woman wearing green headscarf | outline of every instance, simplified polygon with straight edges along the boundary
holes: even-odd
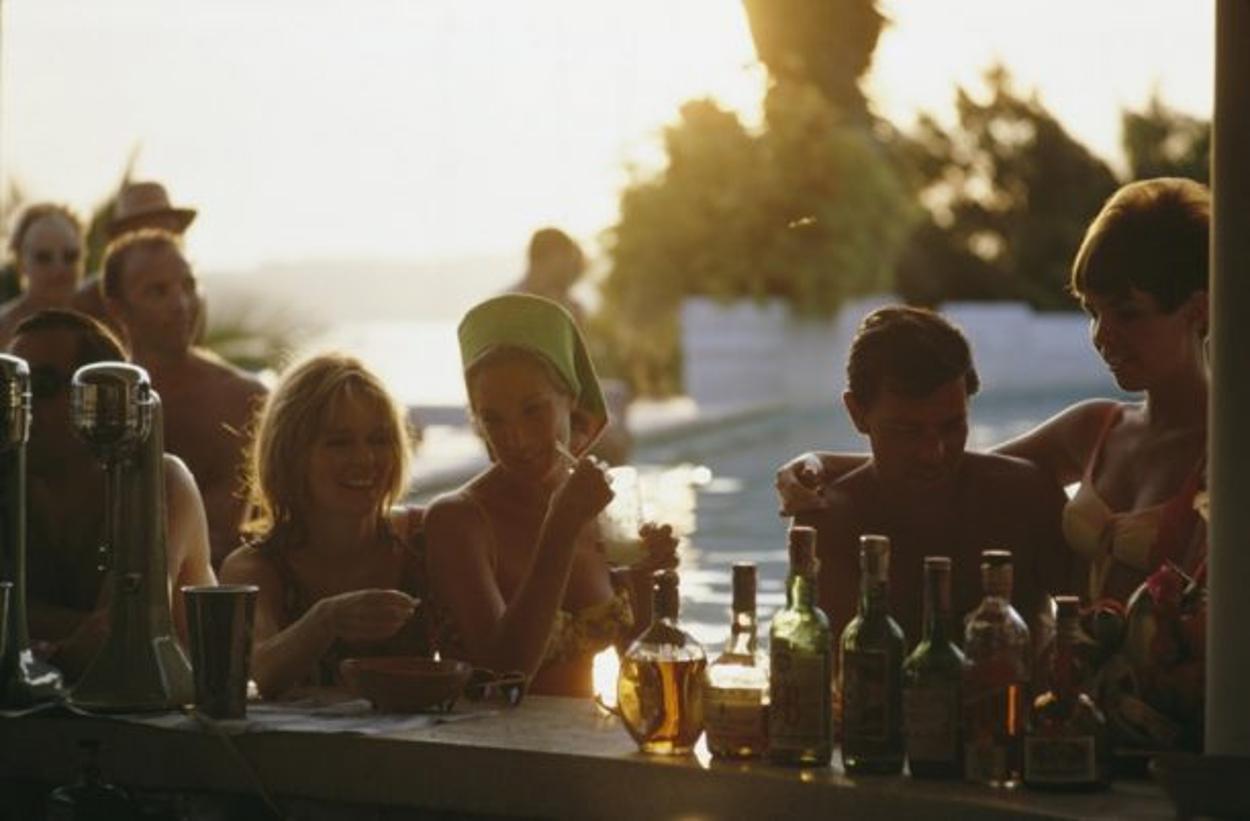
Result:
[[[492,465],[459,489],[436,500],[427,512],[426,529],[431,590],[445,622],[439,630],[441,653],[500,671],[520,670],[531,677],[530,692],[569,695],[590,695],[592,658],[632,625],[628,598],[613,591],[594,519],[613,496],[603,465],[585,454],[608,422],[598,380],[571,316],[555,302],[529,295],[509,294],[485,301],[467,312],[458,329],[470,409],[491,453]],[[676,543],[669,528],[646,525],[641,534],[648,554],[645,567],[673,566]]]

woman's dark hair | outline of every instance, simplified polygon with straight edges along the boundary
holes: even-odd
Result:
[[[885,388],[908,398],[924,398],[944,384],[963,376],[968,396],[974,395],[981,387],[967,340],[957,328],[939,315],[929,310],[902,306],[890,306],[873,311],[862,321],[852,342],[847,361],[847,381],[850,392],[861,405],[869,407]]]
[[[1191,294],[1208,289],[1211,200],[1209,190],[1202,184],[1184,178],[1158,178],[1126,184],[1110,198],[1089,227],[1074,260],[1068,289],[1078,297],[1088,293],[1119,297],[1127,295],[1132,288],[1152,295],[1166,313],[1176,310]]]
[[[8,246],[15,258],[20,256],[22,244],[26,235],[34,224],[45,217],[55,215],[62,217],[72,225],[80,236],[82,235],[82,225],[78,217],[66,206],[54,203],[39,203],[30,206],[23,211],[16,224],[10,236]]]
[[[71,310],[44,309],[22,320],[15,329],[14,338],[27,334],[52,331],[65,331],[75,334],[78,339],[78,348],[75,359],[75,366],[79,367],[98,362],[127,361],[128,357],[124,347],[115,334],[104,325],[91,317]]]

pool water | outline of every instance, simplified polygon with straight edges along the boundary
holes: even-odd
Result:
[[[868,444],[852,427],[843,409],[832,405],[783,411],[692,434],[678,441],[640,447],[634,455],[643,477],[643,491],[647,512],[655,521],[671,523],[681,535],[680,560],[683,626],[715,654],[727,638],[731,597],[731,564],[750,560],[758,565],[758,609],[761,643],[767,642],[767,626],[773,612],[784,603],[784,583],[787,570],[786,531],[790,520],[780,518],[773,484],[776,467],[794,454],[813,449],[864,451]],[[1082,396],[1050,394],[982,396],[974,400],[969,448],[983,448],[1023,432]]]

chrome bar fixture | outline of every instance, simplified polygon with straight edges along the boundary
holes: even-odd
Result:
[[[30,373],[26,361],[16,357],[0,354],[0,581],[12,584],[6,606],[0,614],[0,649],[0,707],[18,708],[61,695],[61,674],[52,666],[35,658],[30,648],[26,603],[26,449],[31,421]]]
[[[76,433],[86,442],[105,471],[105,549],[111,577],[110,628],[107,641],[70,694],[73,704],[88,710],[121,712],[172,709],[193,701],[193,680],[190,665],[173,632],[166,555],[167,529],[163,458],[163,420],[160,400],[143,368],[123,363],[109,362],[84,366],[75,373],[71,385],[71,418]]]

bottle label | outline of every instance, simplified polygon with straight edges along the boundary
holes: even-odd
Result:
[[[1090,783],[1097,780],[1095,741],[1092,736],[1069,736],[1065,737],[1026,737],[1024,751],[1025,781],[1048,784],[1075,784]]]
[[[880,650],[845,650],[842,659],[843,738],[865,741],[886,741],[889,736],[890,717],[888,653]]]
[[[709,687],[704,699],[705,727],[710,743],[733,747],[754,746],[767,737],[766,709],[763,701],[764,692],[760,689]]]
[[[803,749],[831,740],[831,651],[815,654],[790,652],[790,648],[773,646],[771,655],[770,702],[768,726],[769,742],[772,749]]]
[[[908,687],[903,692],[906,750],[909,760],[954,762],[958,755],[959,705],[959,690],[953,687]]]

